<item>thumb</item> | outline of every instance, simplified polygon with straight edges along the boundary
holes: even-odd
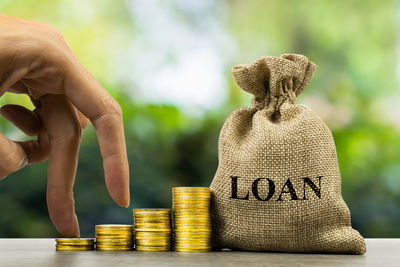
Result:
[[[7,139],[4,135],[0,133],[0,159],[1,157],[0,166],[0,180],[4,178],[10,174],[25,166],[28,162],[26,154],[24,150],[20,144],[11,140]]]

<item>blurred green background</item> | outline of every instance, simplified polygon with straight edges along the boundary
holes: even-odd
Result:
[[[353,226],[366,237],[400,237],[400,93],[399,89],[400,63],[400,1],[280,1],[232,1],[210,0],[194,1],[176,0],[172,1],[58,0],[1,0],[0,13],[50,23],[62,32],[82,62],[117,100],[123,108],[127,145],[131,172],[131,209],[123,209],[114,204],[107,193],[103,177],[102,162],[94,130],[90,127],[84,132],[75,187],[76,209],[80,222],[82,236],[93,235],[95,223],[132,223],[132,207],[171,207],[171,186],[209,186],[217,167],[217,140],[220,129],[227,115],[235,108],[250,104],[251,96],[240,89],[233,81],[230,70],[233,65],[252,62],[262,55],[278,56],[283,53],[302,53],[319,66],[313,80],[297,101],[310,106],[330,126],[335,139],[341,171],[343,196],[351,211]],[[28,166],[0,182],[0,237],[45,237],[58,236],[48,217],[45,198],[47,163]],[[23,140],[28,138],[0,117],[1,132],[14,140]],[[0,104],[18,103],[32,108],[27,97],[7,94],[0,98]]]

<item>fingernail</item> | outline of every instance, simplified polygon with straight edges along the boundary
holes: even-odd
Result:
[[[117,203],[119,206],[127,208],[130,206],[130,201],[129,200],[127,201],[122,201],[119,203]]]
[[[27,164],[28,166],[28,161],[27,157],[24,157],[20,163],[20,164],[18,168],[18,170],[19,170],[26,166]]]
[[[128,208],[130,205],[130,195],[128,192],[128,195],[123,204],[123,207]]]
[[[80,237],[80,229],[78,220],[76,215],[74,212],[74,230],[76,237]]]

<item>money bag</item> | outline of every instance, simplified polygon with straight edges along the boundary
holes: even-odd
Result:
[[[364,239],[351,225],[350,212],[341,195],[341,179],[333,137],[328,127],[309,107],[295,103],[296,98],[305,88],[311,79],[316,67],[306,56],[291,54],[285,54],[278,57],[262,57],[252,64],[234,66],[232,72],[237,83],[244,91],[253,94],[252,107],[242,107],[233,111],[227,119],[220,133],[218,144],[219,165],[211,186],[212,196],[213,244],[215,248],[228,248],[237,250],[324,253],[364,254],[366,250]]]

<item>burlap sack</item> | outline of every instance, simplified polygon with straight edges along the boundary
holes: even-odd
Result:
[[[325,123],[307,106],[294,104],[296,98],[308,84],[316,68],[305,56],[286,54],[279,57],[263,57],[252,64],[235,66],[232,71],[238,85],[244,90],[254,95],[252,108],[243,107],[233,111],[224,124],[219,137],[219,165],[211,186],[213,197],[212,202],[214,247],[256,251],[313,252],[362,254],[367,250],[361,234],[351,227],[350,212],[341,195],[341,180],[333,137]]]

